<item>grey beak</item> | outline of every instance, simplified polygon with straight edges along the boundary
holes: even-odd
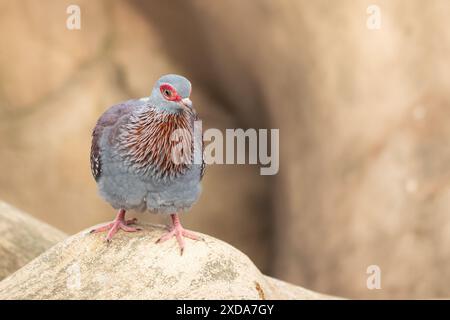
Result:
[[[192,108],[192,101],[188,98],[183,98],[181,101],[183,105],[185,105],[187,107]]]

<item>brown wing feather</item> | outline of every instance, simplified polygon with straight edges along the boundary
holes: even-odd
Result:
[[[99,145],[100,139],[102,135],[105,128],[116,125],[119,119],[123,116],[129,113],[136,104],[140,102],[136,100],[131,100],[111,107],[106,111],[103,114],[98,120],[94,129],[92,133],[92,140],[90,156],[91,171],[93,176],[96,181],[100,178],[102,170],[101,157],[101,149]]]

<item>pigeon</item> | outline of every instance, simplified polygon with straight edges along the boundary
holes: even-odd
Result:
[[[170,215],[173,224],[168,230],[156,243],[161,243],[175,236],[182,254],[185,246],[184,237],[200,241],[200,236],[182,227],[178,214],[188,211],[197,201],[201,192],[201,182],[205,169],[205,163],[203,157],[203,141],[200,129],[200,138],[196,132],[195,125],[199,118],[190,99],[191,83],[185,77],[174,74],[163,75],[155,84],[149,97],[125,101],[111,107],[98,119],[92,133],[92,141],[90,158],[92,174],[96,182],[100,196],[119,212],[112,222],[93,229],[91,233],[108,231],[106,239],[109,243],[119,229],[128,232],[140,231],[140,228],[131,226],[137,219],[125,220],[125,213],[130,210]]]

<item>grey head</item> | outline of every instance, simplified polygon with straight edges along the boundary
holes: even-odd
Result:
[[[150,102],[153,107],[163,112],[176,113],[180,112],[185,108],[192,109],[192,103],[190,99],[191,88],[191,84],[189,80],[182,76],[174,74],[163,75],[154,85],[150,98]]]

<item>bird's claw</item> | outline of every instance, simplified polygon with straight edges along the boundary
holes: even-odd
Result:
[[[133,224],[138,220],[135,218],[127,221],[121,219],[117,219],[112,222],[91,230],[90,233],[96,233],[105,231],[109,231],[106,238],[106,242],[109,243],[111,242],[113,237],[117,232],[120,229],[126,232],[133,232],[140,231],[143,229],[139,227],[130,227],[129,224]]]
[[[126,220],[126,225],[134,224],[137,223],[138,219],[137,218],[133,218],[129,220]]]
[[[175,236],[179,245],[180,249],[181,255],[183,255],[185,246],[184,238],[188,238],[196,241],[201,240],[203,241],[203,238],[197,235],[191,231],[184,229],[181,225],[177,225],[170,228],[169,227],[169,231],[162,235],[156,242],[157,243],[161,243],[166,241],[170,239]]]

